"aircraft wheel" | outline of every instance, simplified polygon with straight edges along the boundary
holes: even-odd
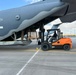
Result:
[[[63,48],[65,50],[70,50],[70,45],[64,45]]]
[[[41,49],[44,51],[45,51],[49,50],[49,46],[48,43],[44,43],[41,45]]]

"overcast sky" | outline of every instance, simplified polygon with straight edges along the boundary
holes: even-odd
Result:
[[[16,8],[16,7],[24,6],[24,5],[27,5],[32,3],[40,1],[40,0],[0,0],[0,10],[5,10],[5,9]],[[73,32],[76,33],[76,21],[73,22],[71,23],[65,23],[60,26],[61,30],[63,30],[64,32],[68,32],[68,31],[71,33]],[[56,23],[61,23],[61,21],[58,19],[49,24],[48,26],[45,26],[45,28],[49,29],[48,28],[51,28],[51,27],[53,24],[56,24]],[[72,30],[72,29],[74,29]],[[72,30],[72,31],[71,30]],[[73,31],[74,30],[74,31]]]

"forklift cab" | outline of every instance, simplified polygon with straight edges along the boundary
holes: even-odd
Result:
[[[47,30],[47,35],[46,39],[48,40],[45,41],[51,43],[54,42],[63,37],[63,33],[59,30],[61,29],[49,29],[51,30]]]

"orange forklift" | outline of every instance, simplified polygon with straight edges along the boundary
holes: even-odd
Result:
[[[49,29],[51,30],[47,30],[47,35],[45,36],[46,38],[44,41],[41,45],[41,49],[45,51],[55,48],[55,49],[59,48],[57,49],[61,49],[61,48],[65,50],[70,50],[72,47],[72,40],[69,38],[63,37],[63,33],[59,30],[61,29]]]

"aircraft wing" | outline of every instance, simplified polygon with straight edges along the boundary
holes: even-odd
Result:
[[[76,20],[76,12],[72,12],[74,13],[69,13],[66,15],[60,18],[62,22],[71,22]]]
[[[69,3],[69,8],[66,15],[65,16],[60,18],[62,22],[71,22],[76,20],[76,0],[60,0],[63,2]]]

